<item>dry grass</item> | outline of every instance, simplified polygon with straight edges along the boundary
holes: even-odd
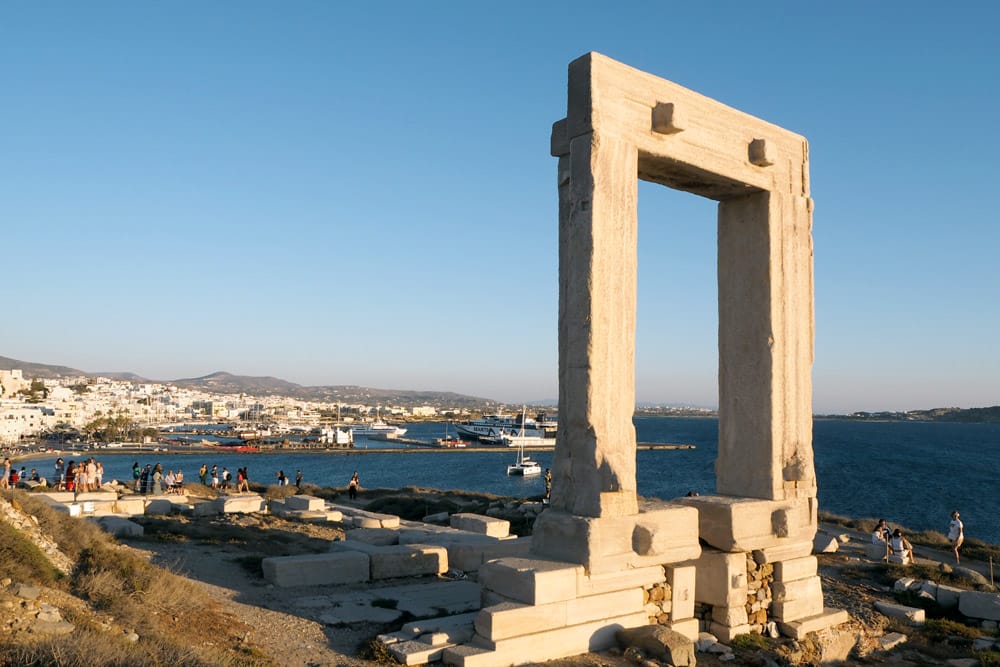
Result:
[[[0,561],[3,565],[2,572],[5,577],[10,577],[13,581],[37,583],[49,586],[55,585],[64,576],[52,564],[43,552],[32,542],[19,531],[8,523],[0,521]]]

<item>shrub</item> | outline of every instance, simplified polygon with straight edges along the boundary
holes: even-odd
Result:
[[[949,637],[961,637],[970,639],[974,639],[980,635],[980,630],[957,621],[945,619],[928,619],[923,627],[923,632],[929,640],[937,642],[943,641]]]
[[[735,636],[731,642],[731,647],[736,650],[742,650],[746,651],[766,649],[770,646],[767,638],[759,634],[743,634]]]

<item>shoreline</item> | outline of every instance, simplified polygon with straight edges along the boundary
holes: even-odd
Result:
[[[166,447],[71,449],[24,453],[10,456],[12,463],[36,459],[73,456],[77,458],[102,457],[120,455],[134,456],[156,454],[181,455],[231,455],[246,456],[269,455],[304,455],[327,454],[336,455],[383,454],[517,452],[517,447],[480,446],[470,447],[440,447],[432,445],[417,445],[410,443],[401,447],[343,447],[329,448],[317,447],[267,448],[256,451],[238,450],[237,446],[197,447]],[[693,450],[697,446],[689,444],[659,443],[636,443],[636,450],[650,451]],[[526,445],[524,452],[551,452],[555,450],[554,446],[539,447]]]

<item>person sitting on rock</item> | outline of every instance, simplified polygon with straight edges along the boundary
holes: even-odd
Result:
[[[889,528],[885,519],[880,519],[872,534],[872,543],[875,544],[889,542],[892,536],[892,533]]]
[[[899,556],[903,564],[915,564],[915,559],[911,543],[906,539],[901,530],[898,528],[893,531],[890,543],[893,554]]]

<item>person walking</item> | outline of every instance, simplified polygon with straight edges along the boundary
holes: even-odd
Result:
[[[949,525],[947,537],[951,543],[953,552],[955,556],[956,565],[960,563],[959,550],[964,541],[964,523],[959,519],[960,515],[958,511],[953,511],[951,515],[951,521]]]

